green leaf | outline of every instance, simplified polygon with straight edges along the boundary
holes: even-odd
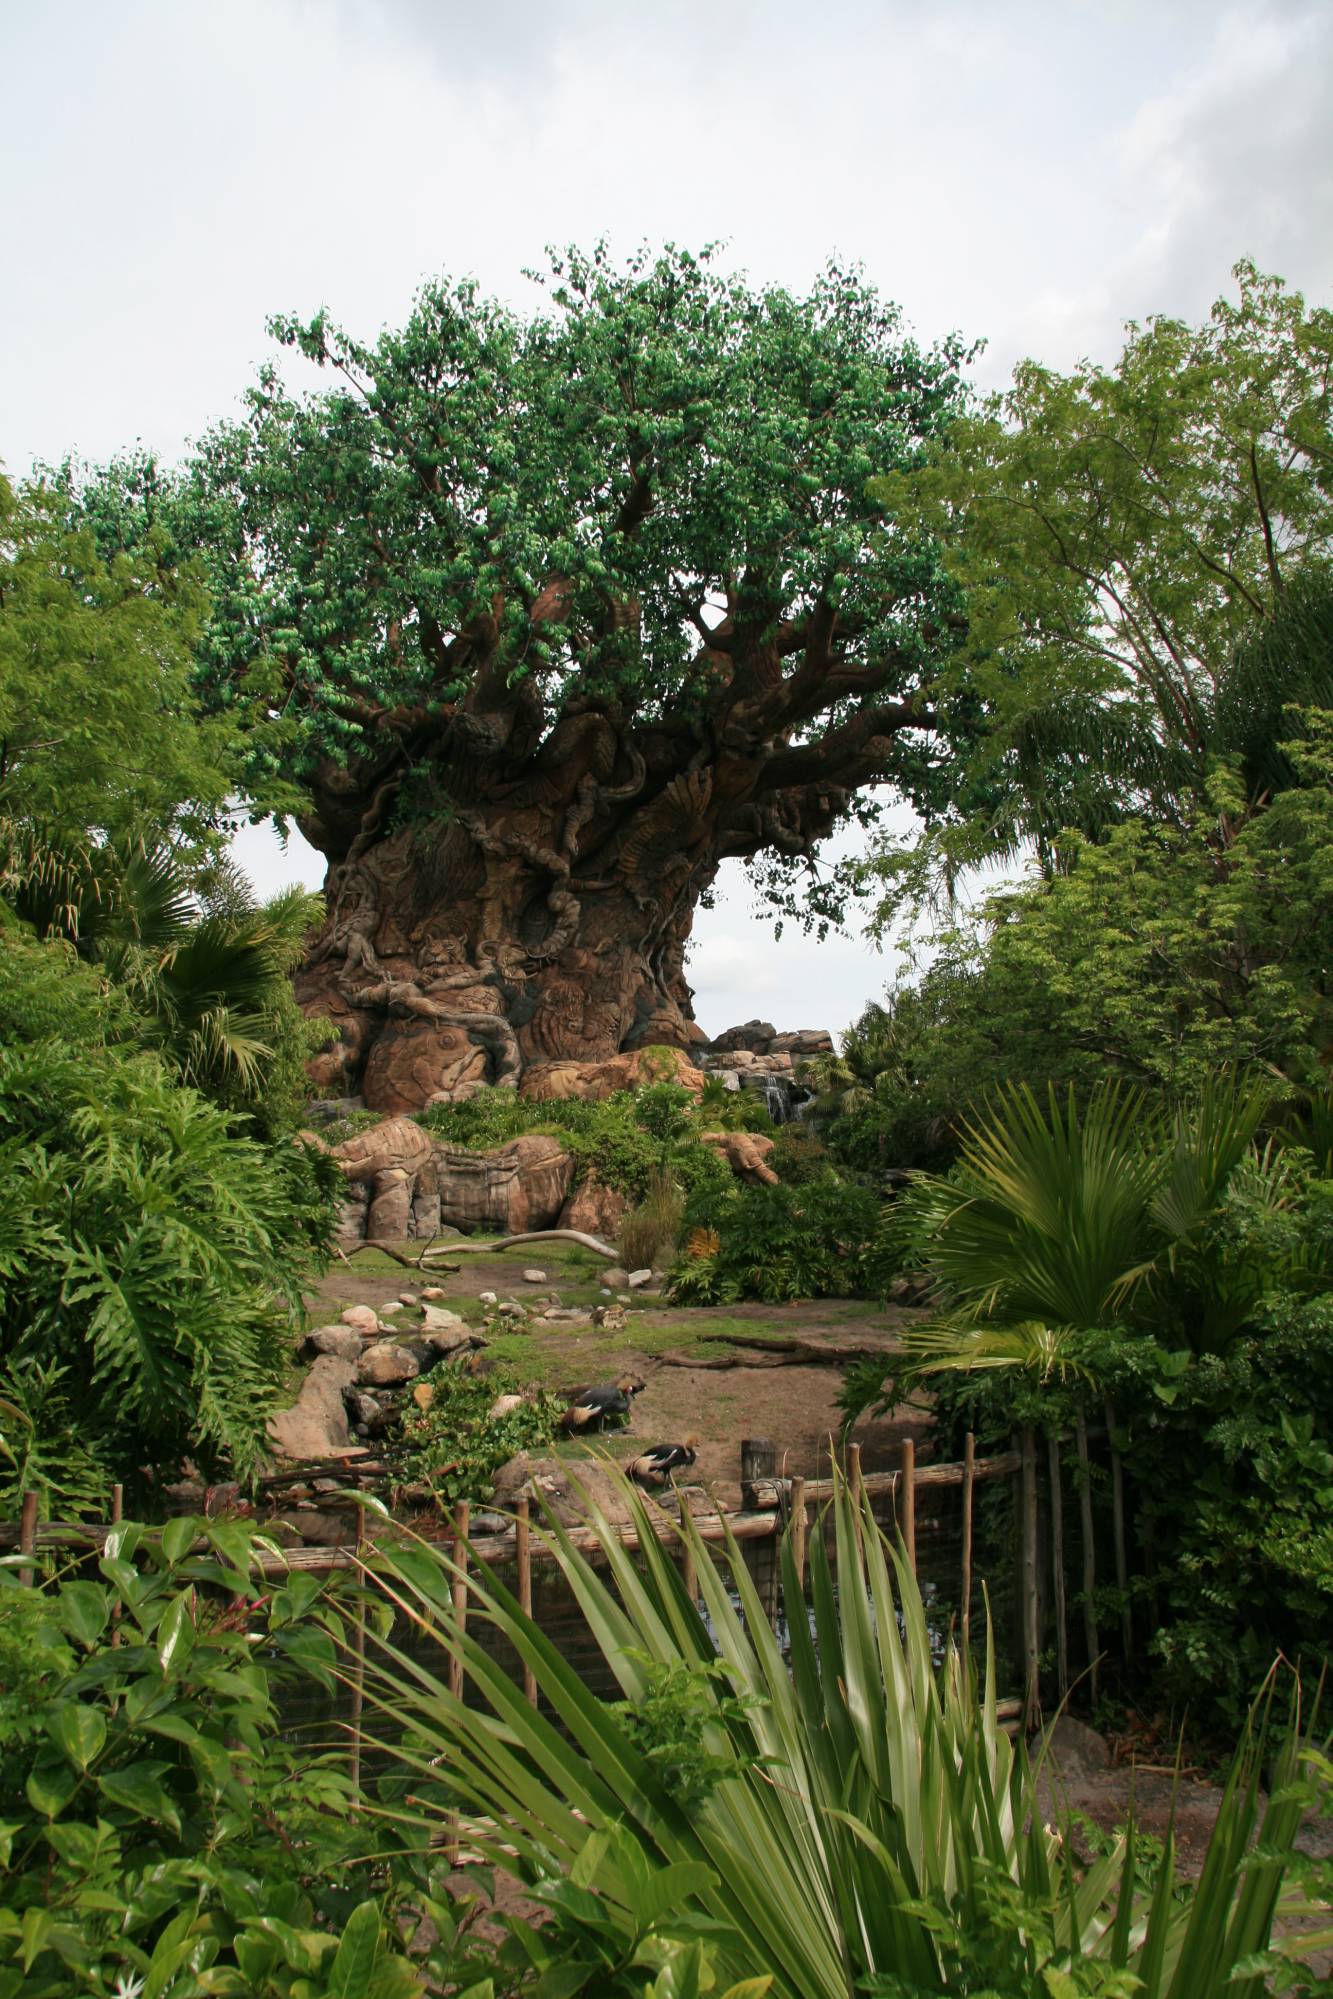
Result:
[[[165,1824],[178,1834],[182,1831],[179,1813],[174,1802],[161,1781],[169,1766],[159,1763],[144,1762],[106,1773],[98,1779],[99,1789],[109,1802],[119,1805],[140,1817]]]
[[[165,1672],[170,1673],[180,1668],[193,1650],[195,1640],[194,1597],[192,1590],[186,1590],[171,1600],[158,1626],[157,1635],[158,1656]]]
[[[101,1637],[109,1621],[110,1607],[106,1592],[95,1583],[76,1580],[62,1585],[56,1601],[57,1614],[63,1627],[72,1639],[86,1649],[91,1649]]]
[[[162,1535],[162,1550],[167,1563],[174,1566],[180,1562],[193,1546],[205,1524],[191,1516],[177,1516],[169,1520],[164,1527]]]
[[[49,1819],[54,1819],[66,1808],[78,1788],[79,1778],[63,1758],[59,1763],[42,1761],[35,1766],[26,1779],[25,1794],[36,1812]]]
[[[358,1905],[345,1924],[329,1974],[329,1992],[332,1999],[360,1999],[368,1984],[380,1950],[381,1921],[377,1904],[370,1899]]]
[[[101,1751],[107,1737],[107,1723],[102,1710],[80,1704],[71,1703],[58,1706],[48,1718],[48,1729],[54,1740],[77,1770],[85,1772]]]

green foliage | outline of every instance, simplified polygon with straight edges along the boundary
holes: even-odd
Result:
[[[482,1504],[491,1498],[493,1473],[518,1452],[545,1448],[554,1440],[565,1404],[559,1396],[543,1391],[530,1391],[520,1407],[494,1420],[488,1414],[497,1397],[520,1390],[519,1377],[502,1368],[480,1377],[444,1364],[428,1377],[433,1396],[427,1409],[405,1405],[400,1443],[396,1448],[397,1477],[402,1484],[427,1484],[441,1509],[464,1499]]]
[[[828,1148],[817,1132],[804,1123],[793,1122],[779,1127],[774,1136],[774,1145],[767,1162],[782,1182],[794,1186],[802,1185],[820,1176],[834,1165]]]
[[[670,1171],[656,1171],[650,1181],[646,1196],[638,1206],[628,1211],[621,1222],[618,1239],[623,1266],[629,1270],[660,1268],[671,1260],[679,1241],[685,1210],[685,1197]]]
[[[323,1585],[306,1575],[259,1595],[249,1575],[253,1534],[235,1522],[176,1519],[156,1542],[129,1524],[112,1529],[95,1574],[31,1592],[0,1576],[0,1854],[0,1992],[39,1999],[146,1990],[185,1999],[228,1993],[307,1999],[408,1999],[421,1988],[404,1957],[396,1922],[407,1866],[388,1881],[375,1853],[386,1844],[352,1809],[357,1800],[342,1757],[283,1739],[278,1701],[312,1679],[331,1688],[341,1632],[336,1616],[314,1610]]]
[[[89,524],[72,522],[67,494],[41,483],[16,486],[0,475],[0,863],[35,830],[53,840],[131,836],[168,831],[192,853],[203,854],[216,842],[237,774],[235,715],[201,716],[192,683],[192,651],[207,609],[197,574],[178,565],[151,523],[144,523],[133,550],[100,550]]]
[[[1333,1029],[1324,940],[1333,926],[1333,717],[1310,711],[1288,718],[1287,750],[1298,780],[1257,810],[1243,804],[1235,771],[1216,766],[1208,795],[1191,798],[1177,824],[1126,823],[1096,843],[1071,834],[1058,841],[1059,874],[988,898],[973,925],[957,924],[934,937],[932,962],[916,984],[898,987],[888,1008],[867,1013],[892,1029],[877,1035],[873,1072],[820,1101],[830,1147],[857,1170],[944,1163],[954,1149],[953,1125],[1002,1083],[1089,1085],[1109,1072],[1183,1098],[1221,1064],[1258,1064],[1281,1073],[1317,1106],[1326,1087],[1326,1055]]]
[[[753,740],[768,786],[797,802],[815,840],[846,815],[876,816],[859,786],[889,778],[921,803],[942,798],[948,775],[929,734],[970,725],[966,710],[919,698],[954,647],[957,598],[929,540],[897,532],[866,486],[874,471],[915,465],[964,407],[957,339],[926,352],[857,271],[830,266],[804,296],[722,275],[710,254],[640,252],[619,270],[604,248],[553,257],[540,312],[523,320],[467,282],[427,284],[403,327],[364,344],[322,314],[273,320],[278,342],[324,371],[327,388],[299,395],[274,365],[262,369],[242,421],[217,427],[170,490],[153,464],[114,465],[82,498],[104,549],[136,548],[141,527],[167,522],[176,547],[201,551],[212,605],[200,649],[200,676],[215,707],[249,716],[248,790],[262,800],[291,780],[314,789],[318,814],[336,813],[323,776],[377,765],[387,722],[409,761],[395,777],[397,824],[436,821],[477,804],[479,772],[522,762],[561,720],[615,713],[618,730],[641,733],[664,777],[694,771],[699,725],[730,710],[767,718]],[[792,906],[808,875],[785,821],[759,884],[779,906]],[[737,816],[731,836],[762,852],[775,826],[763,812]],[[831,918],[845,881],[838,871],[814,891],[817,917]],[[719,646],[737,662],[729,694],[715,668]],[[768,666],[774,655],[793,664],[775,688]]]
[[[1070,827],[1096,837],[1127,816],[1172,823],[1183,794],[1204,792],[1213,757],[1240,757],[1248,798],[1272,788],[1282,704],[1332,706],[1327,580],[1313,648],[1299,610],[1277,657],[1266,656],[1268,630],[1333,554],[1333,504],[1328,483],[1333,315],[1244,263],[1236,267],[1240,301],[1219,300],[1201,328],[1162,317],[1131,327],[1115,368],[1084,363],[1066,377],[1029,360],[981,417],[954,427],[927,467],[892,475],[875,488],[900,517],[947,543],[949,568],[967,595],[966,671],[987,716],[981,749],[904,884],[912,900],[963,865],[1049,843]]]
[[[414,1721],[410,1755],[423,1837],[443,1811],[461,1811],[471,1843],[525,1886],[557,1870],[593,1893],[583,1906],[623,1947],[638,1929],[647,1892],[679,1936],[712,1940],[722,1978],[769,1966],[775,1999],[847,1999],[848,1991],[995,1991],[1143,1993],[1145,1999],[1258,1999],[1254,1958],[1269,1942],[1307,1793],[1295,1786],[1295,1746],[1280,1749],[1269,1803],[1257,1791],[1263,1739],[1248,1737],[1228,1782],[1199,1884],[1178,1895],[1173,1841],[1168,1839],[1154,1890],[1139,1886],[1134,1835],[1076,1874],[1066,1833],[1043,1824],[1025,1755],[998,1728],[989,1633],[981,1693],[951,1646],[937,1673],[921,1598],[909,1568],[840,1487],[831,1510],[837,1570],[822,1531],[810,1537],[813,1625],[791,1618],[792,1660],[782,1658],[740,1547],[729,1543],[718,1567],[687,1515],[681,1529],[694,1555],[707,1620],[691,1600],[638,1495],[625,1491],[643,1553],[631,1556],[617,1530],[594,1513],[595,1561],[554,1525],[551,1544],[624,1696],[618,1706],[591,1699],[579,1674],[489,1575],[473,1574],[467,1627],[455,1620],[451,1565],[426,1543],[379,1557],[383,1586],[431,1644],[462,1660],[476,1704],[448,1700],[436,1678],[389,1645],[372,1647],[371,1682],[388,1707]],[[672,1689],[667,1736],[697,1741],[710,1760],[686,1807],[674,1791],[680,1763],[644,1745],[644,1702],[659,1701]],[[475,1634],[478,1618],[498,1629],[536,1674],[544,1704],[531,1707]],[[789,1602],[799,1595],[789,1542],[782,1559]],[[701,1733],[674,1712],[712,1707]],[[588,1840],[588,1825],[619,1829],[605,1842]]]
[[[1110,1086],[1094,1090],[1084,1107],[1011,1091],[966,1133],[960,1161],[948,1178],[923,1177],[891,1207],[886,1229],[915,1231],[916,1259],[937,1285],[938,1309],[903,1333],[903,1362],[886,1382],[865,1370],[844,1385],[845,1407],[894,1405],[913,1381],[928,1375],[941,1447],[957,1448],[964,1429],[1001,1448],[1017,1424],[1066,1433],[1077,1417],[1113,1409],[1138,1544],[1135,1601],[1155,1606],[1155,1682],[1160,1697],[1189,1703],[1194,1727],[1236,1728],[1279,1647],[1314,1682],[1333,1647],[1333,1464],[1319,1430],[1333,1390],[1333,1184],[1315,1177],[1309,1153],[1256,1143],[1264,1092],[1220,1079],[1174,1113]]]
[[[672,1272],[670,1297],[677,1304],[719,1305],[749,1296],[778,1304],[809,1297],[856,1295],[863,1285],[863,1260],[878,1223],[879,1202],[869,1190],[848,1182],[827,1169],[801,1184],[738,1188],[724,1207],[691,1199],[686,1211],[686,1228],[714,1230],[719,1242],[714,1255],[688,1256]]]
[[[324,1159],[292,1144],[267,1147],[238,1133],[230,1116],[178,1083],[155,1056],[124,1050],[96,1032],[124,1019],[114,1001],[99,1018],[90,976],[69,964],[65,947],[10,938],[0,961],[0,1490],[9,1506],[26,1479],[50,1510],[87,1503],[93,1487],[118,1479],[134,1487],[146,1465],[168,1478],[188,1455],[203,1473],[227,1467],[243,1479],[255,1471],[301,1309],[301,1289],[322,1263],[332,1225],[334,1176]]]

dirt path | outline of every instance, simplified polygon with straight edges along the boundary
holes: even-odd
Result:
[[[898,1346],[897,1329],[912,1315],[900,1308],[880,1308],[855,1300],[824,1300],[785,1305],[738,1304],[715,1310],[671,1307],[658,1297],[633,1294],[627,1299],[628,1321],[622,1334],[530,1318],[521,1329],[500,1334],[491,1341],[494,1359],[523,1378],[563,1392],[631,1370],[643,1374],[648,1385],[637,1401],[630,1432],[612,1446],[619,1456],[652,1444],[698,1437],[696,1479],[731,1507],[739,1503],[739,1451],[742,1437],[769,1437],[787,1473],[813,1476],[826,1471],[830,1440],[841,1428],[837,1399],[845,1369],[832,1358],[853,1350],[884,1354],[886,1367]],[[423,1271],[419,1277],[372,1250],[332,1269],[307,1301],[317,1320],[336,1317],[350,1303],[386,1307],[402,1289],[438,1283],[449,1307],[480,1326],[482,1291],[515,1299],[536,1315],[552,1296],[568,1308],[605,1303],[599,1258],[572,1246],[550,1244],[461,1258],[457,1272]],[[923,1437],[924,1415],[906,1407],[888,1418],[857,1424],[866,1469],[888,1468],[904,1435]],[[828,1349],[831,1364],[792,1364],[770,1344],[747,1349],[747,1340],[803,1342],[805,1349]],[[525,1268],[543,1269],[543,1284],[524,1282]]]

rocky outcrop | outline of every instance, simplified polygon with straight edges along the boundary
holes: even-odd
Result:
[[[597,1062],[571,1061],[545,1063],[526,1070],[519,1092],[527,1100],[539,1102],[575,1098],[598,1102],[618,1091],[636,1089],[654,1081],[671,1080],[696,1093],[702,1090],[705,1078],[683,1050],[672,1048],[642,1048]]]
[[[775,1141],[761,1134],[742,1131],[702,1133],[701,1142],[719,1152],[736,1175],[750,1184],[761,1185],[778,1185],[779,1175],[766,1163]]]
[[[294,1405],[271,1418],[268,1431],[276,1453],[297,1460],[324,1458],[342,1453],[353,1447],[344,1396],[356,1385],[357,1365],[351,1359],[320,1353],[312,1363]]]
[[[432,1157],[432,1142],[428,1133],[408,1117],[391,1117],[333,1147],[332,1153],[349,1182],[373,1182],[385,1171],[401,1170],[414,1178]]]
[[[623,1193],[607,1186],[594,1175],[589,1174],[571,1196],[561,1214],[558,1226],[593,1235],[606,1242],[614,1243],[630,1203]]]
[[[485,1153],[440,1146],[435,1156],[442,1222],[463,1230],[490,1229],[512,1234],[553,1226],[568,1196],[575,1171],[572,1156],[553,1137],[527,1134],[496,1150]]]

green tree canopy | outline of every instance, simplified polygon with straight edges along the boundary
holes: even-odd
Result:
[[[1291,645],[1272,658],[1256,640],[1311,572],[1327,568],[1333,547],[1333,313],[1241,262],[1238,300],[1220,299],[1202,327],[1162,316],[1131,326],[1121,358],[1109,369],[1085,361],[1066,376],[1027,360],[1007,393],[948,433],[926,467],[890,474],[874,488],[899,515],[947,541],[949,568],[968,598],[968,633],[963,658],[990,723],[971,776],[946,815],[936,852],[955,865],[1077,827],[1095,834],[1132,812],[1178,818],[1182,792],[1202,789],[1212,757],[1243,753],[1277,734],[1283,702],[1333,704],[1333,673],[1326,645],[1317,675]]]

